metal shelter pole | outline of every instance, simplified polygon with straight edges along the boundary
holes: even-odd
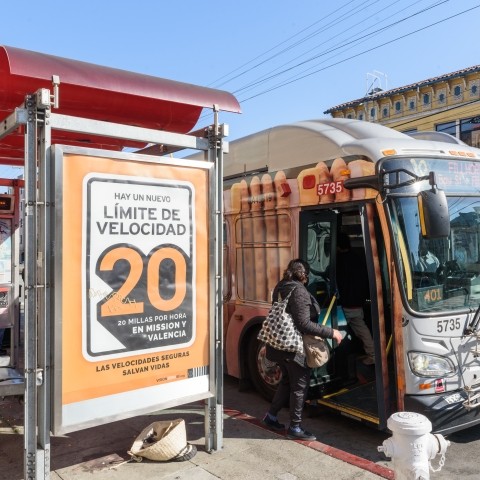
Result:
[[[35,257],[37,232],[35,204],[36,204],[36,159],[37,155],[36,148],[36,119],[35,96],[30,94],[26,99],[26,106],[28,113],[25,138],[25,339],[24,343],[25,353],[25,403],[24,426],[24,451],[25,455],[24,468],[24,475],[26,480],[35,480],[37,476],[37,438],[36,434],[37,420],[37,391],[36,387],[37,371],[37,331],[36,312],[37,308],[36,289],[36,264]]]
[[[215,273],[213,297],[214,310],[214,343],[213,347],[214,365],[213,375],[215,396],[207,399],[205,415],[206,441],[206,447],[207,451],[213,450],[217,451],[223,448],[223,341],[223,148],[222,139],[224,133],[218,122],[218,107],[214,104],[214,120],[213,131],[210,129],[210,147],[208,152],[209,160],[215,164],[214,174],[215,178],[213,192],[214,197],[213,202],[215,207],[214,228],[214,269]]]
[[[25,343],[25,418],[24,447],[25,453],[24,470],[25,480],[50,480],[50,338],[49,317],[51,313],[50,304],[46,291],[51,273],[50,263],[51,259],[47,252],[50,228],[46,208],[51,193],[50,189],[48,156],[51,136],[48,118],[50,111],[50,91],[42,89],[34,95],[27,95],[26,100],[28,118],[26,126],[25,159]]]
[[[51,217],[50,219],[52,193],[51,188],[52,181],[51,176],[50,147],[51,143],[50,110],[50,92],[42,89],[43,95],[37,95],[37,115],[42,118],[38,131],[38,165],[37,240],[37,271],[38,331],[38,367],[41,374],[41,381],[38,386],[38,422],[37,441],[38,447],[43,454],[42,465],[44,469],[44,476],[39,478],[50,479],[50,450],[51,402],[51,340],[52,336],[51,321],[52,316],[51,295],[51,282],[53,258],[52,254]]]

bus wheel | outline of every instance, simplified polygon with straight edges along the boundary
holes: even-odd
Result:
[[[273,400],[273,397],[281,378],[281,372],[277,364],[268,360],[265,354],[266,350],[265,345],[257,340],[255,332],[249,339],[247,355],[249,371],[251,380],[255,388],[263,397],[269,401]]]

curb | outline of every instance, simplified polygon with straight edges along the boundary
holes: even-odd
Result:
[[[386,467],[377,464],[371,461],[357,456],[318,441],[290,440],[304,445],[317,451],[370,472],[388,480],[394,480],[395,476],[394,471]],[[224,413],[231,418],[238,419],[244,421],[280,436],[286,437],[286,433],[277,432],[265,427],[260,420],[242,412],[224,407]]]

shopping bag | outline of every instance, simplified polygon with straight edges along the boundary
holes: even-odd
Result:
[[[179,461],[188,460],[196,454],[197,450],[195,446],[187,443],[185,423],[184,419],[176,419],[174,420],[158,421],[151,424],[144,429],[138,436],[134,442],[129,452],[133,459],[140,461],[144,458],[156,461]]]

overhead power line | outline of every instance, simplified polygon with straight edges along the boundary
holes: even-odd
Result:
[[[247,98],[241,100],[242,103],[246,102],[255,98],[283,87],[315,74],[333,67],[376,50],[385,46],[396,42],[400,40],[443,23],[452,19],[470,12],[480,7],[480,4],[453,15],[403,35],[397,37],[391,40],[384,42],[383,43],[367,49],[361,52],[338,61],[332,63],[324,67],[303,75],[291,80],[283,82]]]
[[[274,51],[278,48],[286,44],[291,40],[299,36],[321,22],[347,7],[356,0],[350,0],[349,2],[336,10],[325,17],[323,17],[285,40],[270,48],[266,51],[228,73],[224,75],[208,85],[208,86],[218,88],[233,80],[238,78],[273,59],[309,39],[314,34],[310,34],[293,44],[286,47],[282,50],[262,61],[257,63],[249,68],[230,78],[219,84],[220,81],[247,66],[253,63],[257,60]],[[360,5],[363,5],[372,0],[367,0]]]
[[[268,75],[266,75],[237,90],[232,92],[236,94],[246,90],[250,90],[259,85],[291,71],[329,54],[337,54],[341,50],[349,49],[386,31],[430,10],[452,0],[442,0],[431,5],[378,29],[360,36],[357,36],[368,30],[371,26],[366,28],[358,33],[354,39],[350,33],[348,37],[350,39],[340,44],[335,45],[324,51],[305,60],[298,62],[294,65],[278,72],[280,67],[274,70]],[[405,12],[405,4],[403,8],[387,18],[391,18],[400,12]],[[398,2],[394,2],[387,7],[390,7]],[[414,4],[410,4],[409,7],[419,2],[415,2]],[[379,21],[374,24],[378,25]]]
[[[348,30],[349,41],[338,44],[323,52],[297,64],[276,74],[267,74],[252,82],[232,93],[237,93],[241,91],[245,93],[258,87],[263,83],[278,77],[301,66],[311,62],[323,56],[334,55],[339,55],[339,51],[353,48],[390,28],[451,0],[440,0],[416,12],[388,25],[361,36],[360,34],[368,31],[373,25],[365,28],[356,34],[356,38],[352,40],[352,31],[351,27],[340,27],[340,23],[339,19],[345,17],[345,15],[336,17],[327,27],[334,26],[338,31],[343,29],[343,33],[329,37],[329,41],[344,33]],[[359,53],[339,61],[336,61],[317,70],[314,65],[279,83],[260,92],[240,100],[244,102],[268,93],[312,75],[359,56],[422,30],[423,29],[419,29],[409,34],[400,36],[395,39]],[[403,13],[413,6],[418,5],[418,1],[408,5],[402,4],[402,9],[385,18],[381,19],[375,16],[375,26],[377,26],[399,13]],[[285,51],[302,42],[304,38],[309,38],[317,35],[319,31],[323,33],[328,29],[324,25],[323,30],[319,29],[305,37],[294,45],[289,46]],[[376,11],[376,15],[390,8],[401,0],[397,0],[381,9]],[[325,19],[321,19],[298,33],[307,31]],[[357,25],[362,25],[366,21],[362,19],[357,21]],[[428,28],[442,22],[435,22],[423,28]],[[281,45],[300,34],[296,34],[280,44]],[[320,64],[325,64],[330,59],[326,58]],[[330,16],[330,17],[342,9],[336,9]],[[278,67],[271,72],[277,71],[282,67]],[[454,15],[443,20],[444,21],[454,17]],[[202,119],[209,114],[201,115]],[[309,52],[305,52],[300,56],[304,56]],[[309,50],[317,49],[320,45]],[[366,2],[363,2],[360,6],[364,6]],[[351,0],[347,5],[353,3]],[[269,50],[273,50],[277,47],[275,47]],[[233,77],[230,81],[237,77]]]

